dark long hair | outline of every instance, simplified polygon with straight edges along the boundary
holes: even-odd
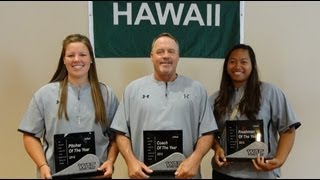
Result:
[[[259,113],[261,101],[261,92],[260,87],[261,83],[259,77],[258,69],[255,54],[253,50],[249,45],[241,44],[237,44],[230,49],[227,54],[224,61],[223,68],[222,76],[220,84],[220,89],[218,97],[215,99],[214,108],[214,114],[217,120],[221,119],[222,115],[226,114],[228,109],[229,103],[230,103],[235,91],[231,78],[227,71],[227,67],[230,56],[232,52],[238,49],[243,49],[248,51],[252,66],[252,71],[246,83],[246,88],[242,99],[239,105],[239,110],[241,114],[245,114],[251,121],[251,119],[256,120],[255,114]]]
[[[107,113],[100,87],[100,84],[98,79],[93,49],[91,45],[90,41],[86,36],[79,34],[71,34],[64,39],[61,53],[57,69],[50,81],[50,82],[60,82],[60,103],[58,113],[58,118],[61,119],[63,115],[69,120],[67,112],[67,101],[68,93],[67,89],[68,85],[68,72],[64,63],[64,58],[67,46],[71,43],[77,42],[81,42],[88,48],[91,58],[92,62],[89,69],[88,76],[89,81],[91,88],[91,93],[95,109],[95,113],[96,121],[105,126],[107,121],[106,113]]]

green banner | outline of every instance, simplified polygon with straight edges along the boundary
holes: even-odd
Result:
[[[121,57],[149,57],[151,44],[154,37],[162,32],[169,32],[177,38],[180,44],[180,57],[186,57],[209,58],[223,58],[227,50],[235,44],[240,43],[240,1],[91,1],[90,11],[91,37],[93,41],[95,54],[97,58]]]

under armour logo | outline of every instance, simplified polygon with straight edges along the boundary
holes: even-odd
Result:
[[[184,99],[189,99],[189,95],[191,94],[184,94]]]
[[[149,95],[143,95],[142,98],[144,99],[145,98],[149,98]]]

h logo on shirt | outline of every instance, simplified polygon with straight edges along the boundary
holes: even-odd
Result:
[[[143,95],[142,98],[144,99],[145,98],[149,98],[149,97],[148,93],[147,95]]]

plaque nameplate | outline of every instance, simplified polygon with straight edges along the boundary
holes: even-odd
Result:
[[[260,157],[266,157],[268,153],[268,146],[264,143],[263,120],[227,120],[226,123],[227,147],[227,155],[226,157],[228,161],[248,161],[257,157],[259,153]]]
[[[174,171],[178,168],[180,164],[185,158],[183,154],[183,147],[182,130],[156,130],[152,131],[143,131],[144,141],[144,163],[151,168],[154,172],[154,174],[160,174],[165,175],[166,173],[171,176],[174,176]]]
[[[76,133],[58,134],[54,135],[54,144],[55,166],[56,172],[52,177],[71,177],[92,176],[97,175],[102,173],[96,171],[100,165],[99,158],[95,154],[95,141],[94,132],[79,132],[81,133]]]

